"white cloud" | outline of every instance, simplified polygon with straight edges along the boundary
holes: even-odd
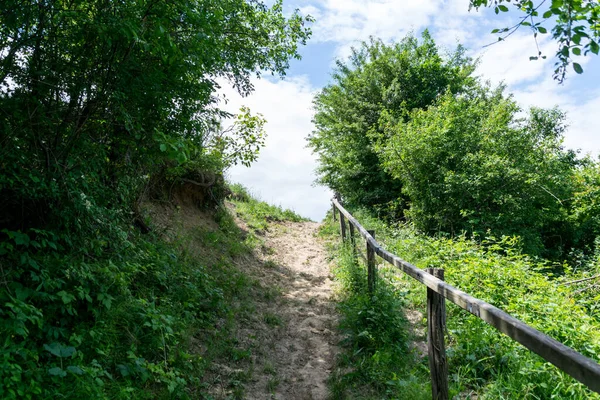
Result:
[[[596,92],[595,97],[583,104],[579,104],[575,101],[565,108],[568,112],[568,118],[571,125],[565,139],[565,145],[570,148],[578,148],[582,149],[584,153],[590,153],[595,156],[600,156],[600,135],[597,120],[598,111],[600,110],[600,90]]]
[[[396,0],[378,0],[374,1],[356,0],[326,0],[317,4],[320,10],[317,21],[313,27],[313,40],[319,42],[334,42],[345,44],[368,39],[371,35],[380,38],[385,41],[403,36],[410,30],[419,30],[428,25],[432,17],[440,12],[443,3],[435,0],[423,0],[409,1],[400,3]]]
[[[477,57],[481,57],[481,63],[478,68],[478,72],[486,79],[490,79],[493,82],[498,83],[502,81],[510,86],[516,85],[533,80],[538,79],[543,76],[551,76],[551,71],[550,67],[554,53],[554,43],[546,37],[539,40],[539,47],[543,55],[547,55],[547,59],[530,60],[529,56],[537,56],[538,52],[533,35],[527,32],[520,32],[503,41],[493,44],[485,48],[478,47],[480,50],[476,54]]]
[[[258,161],[249,168],[238,166],[229,171],[230,181],[243,183],[266,201],[292,209],[303,215],[315,220],[321,220],[329,206],[330,192],[325,188],[311,186],[315,178],[313,171],[316,167],[316,161],[310,150],[306,148],[305,138],[312,130],[312,101],[315,90],[305,77],[296,77],[285,80],[258,80],[254,82],[255,92],[247,98],[242,98],[224,83],[222,92],[230,100],[225,108],[229,111],[236,111],[242,105],[248,106],[254,113],[262,113],[267,121],[265,129],[267,133],[266,146],[262,150]]]
[[[514,89],[509,88],[513,93],[516,101],[525,109],[532,106],[546,108],[557,106],[567,113],[567,121],[569,126],[565,134],[565,147],[573,149],[581,149],[584,154],[590,153],[595,156],[600,155],[600,136],[597,128],[596,115],[600,107],[600,89],[596,84],[584,92],[573,89],[574,84],[586,79],[585,74],[580,76],[572,73],[564,85],[559,85],[552,77],[552,68],[548,67],[539,73],[537,79],[526,85],[522,85]],[[586,63],[590,60],[581,59],[580,63]]]
[[[600,156],[600,134],[598,128],[598,110],[600,110],[600,91],[598,91],[595,98],[583,104],[578,104],[574,103],[567,108],[569,120],[571,124],[569,131],[565,138],[565,146],[576,149],[582,149],[584,153],[590,153],[595,156]]]
[[[565,147],[573,149],[581,149],[584,154],[600,155],[600,137],[597,126],[596,115],[600,107],[600,90],[591,91],[586,97],[569,90],[569,80],[565,86],[561,86],[549,76],[543,82],[533,84],[520,91],[515,91],[515,99],[524,107],[536,106],[546,108],[557,106],[567,112],[567,121],[569,126],[565,134]]]

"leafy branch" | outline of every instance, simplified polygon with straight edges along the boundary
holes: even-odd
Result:
[[[542,25],[550,19],[554,19],[554,25],[551,29],[552,38],[558,43],[555,66],[553,76],[559,83],[563,83],[566,78],[568,66],[572,64],[573,70],[578,74],[584,73],[580,63],[574,61],[573,56],[586,56],[590,54],[598,55],[600,48],[599,42],[600,34],[600,2],[592,0],[552,0],[550,6],[540,17],[541,9],[547,0],[540,1],[537,5],[531,0],[521,0],[513,2],[509,0],[470,0],[470,8],[494,7],[496,14],[509,11],[508,6],[502,3],[510,3],[519,12],[524,14],[517,23],[510,27],[491,30],[493,34],[507,34],[498,37],[498,41],[502,41],[513,35],[521,26],[531,27],[538,52],[537,56],[532,56],[529,60],[536,60],[540,57],[545,59],[540,50],[537,40],[538,34],[548,34],[548,29]]]

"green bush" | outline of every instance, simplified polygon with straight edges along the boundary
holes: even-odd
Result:
[[[386,109],[400,119],[407,119],[412,109],[425,109],[433,103],[437,96],[449,90],[453,93],[461,92],[475,80],[471,75],[475,67],[473,61],[465,56],[465,50],[461,46],[446,56],[442,54],[429,32],[424,31],[419,39],[411,33],[397,43],[388,44],[374,38],[359,45],[346,60],[338,60],[332,75],[332,82],[315,96],[315,130],[308,138],[309,145],[319,158],[318,181],[341,194],[348,203],[378,210],[382,215],[399,218],[407,206],[407,198],[401,194],[402,183],[388,172],[381,163],[374,147],[373,132],[380,132],[380,117]]]
[[[503,93],[502,87],[495,90],[483,86],[465,96],[448,93],[438,98],[429,109],[411,111],[409,122],[398,121],[387,112],[382,119],[386,129],[379,146],[383,165],[391,175],[402,182],[404,194],[410,199],[409,218],[420,230],[431,235],[442,231],[457,236],[465,232],[472,236],[485,236],[489,230],[497,235],[520,235],[525,252],[558,259],[575,245],[574,228],[567,220],[574,189],[573,178],[580,164],[574,152],[562,148],[565,114],[556,109],[551,110],[531,109],[528,118],[517,117],[517,113],[521,111],[514,101]]]

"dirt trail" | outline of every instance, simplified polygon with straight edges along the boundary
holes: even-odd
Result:
[[[287,223],[272,223],[262,238],[265,242],[262,254],[256,255],[262,262],[262,269],[256,269],[253,274],[267,287],[275,287],[281,295],[270,302],[262,304],[260,311],[267,322],[271,321],[269,332],[252,332],[252,328],[245,334],[262,336],[260,340],[262,349],[254,360],[253,381],[246,385],[245,399],[281,399],[292,400],[325,399],[329,396],[326,382],[333,367],[338,339],[335,332],[337,317],[332,298],[332,278],[326,252],[321,241],[317,236],[319,224],[312,222]]]

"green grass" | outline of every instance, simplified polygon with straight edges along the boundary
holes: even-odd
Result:
[[[329,382],[333,399],[428,399],[431,394],[423,363],[410,348],[411,335],[408,322],[404,316],[403,309],[406,303],[405,294],[392,284],[391,275],[386,271],[381,271],[375,293],[372,295],[368,292],[366,267],[355,258],[349,248],[344,246],[334,246],[336,268],[334,272],[339,290],[339,309],[341,316],[339,327],[343,338],[341,345],[343,350],[337,361],[337,367]],[[325,224],[321,232],[328,232],[333,224]]]
[[[563,278],[548,276],[548,264],[519,253],[514,238],[487,238],[481,246],[464,238],[432,238],[419,234],[409,226],[390,226],[357,209],[353,214],[368,229],[375,229],[377,238],[388,250],[421,268],[433,267],[444,268],[446,281],[472,295],[496,306],[593,359],[600,360],[600,321],[592,300],[579,301],[580,294],[575,293],[572,287],[559,284]],[[446,340],[450,371],[450,388],[452,397],[475,392],[482,399],[596,399],[600,397],[551,365],[477,318],[448,302],[447,311],[448,336]],[[425,311],[425,288],[414,280],[401,273],[389,275],[390,282],[399,289],[395,296],[410,308]],[[392,380],[402,382],[421,382],[419,373],[413,376],[405,373]],[[355,360],[347,366],[359,371],[365,368]],[[323,231],[337,233],[334,224],[329,221]],[[390,357],[395,353],[382,345],[378,350]],[[343,251],[336,253],[342,258],[341,265],[348,264]],[[374,374],[372,381],[374,386],[383,381]]]
[[[285,209],[279,206],[271,205],[265,202],[259,200],[249,192],[246,188],[239,184],[233,184],[229,186],[232,193],[231,198],[232,202],[236,205],[236,210],[246,222],[250,228],[256,231],[263,231],[267,229],[268,223],[274,221],[278,222],[289,221],[296,222],[307,221],[309,220],[288,209]]]

